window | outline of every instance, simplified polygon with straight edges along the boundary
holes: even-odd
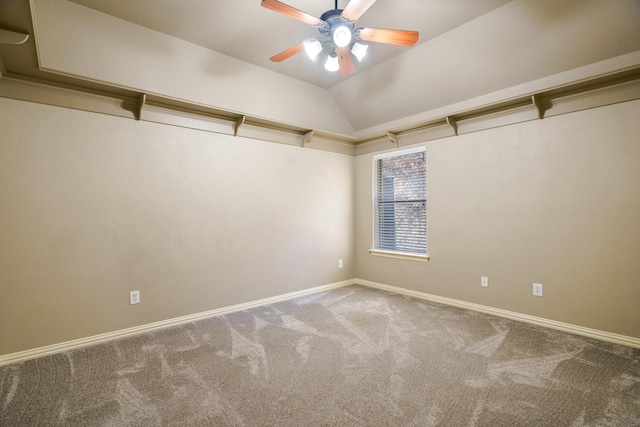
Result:
[[[374,248],[370,252],[376,255],[386,255],[427,260],[426,218],[426,159],[424,146],[374,156]]]

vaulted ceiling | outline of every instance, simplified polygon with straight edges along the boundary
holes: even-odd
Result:
[[[313,27],[260,7],[260,0],[190,0],[177,2],[173,0],[71,0],[77,3],[142,26],[155,30],[253,64],[326,88],[336,85],[345,79],[338,73],[327,72],[320,63],[311,61],[304,53],[281,63],[269,62],[269,57],[318,34]],[[401,1],[379,0],[357,21],[358,27],[374,27],[419,30],[421,37],[419,44],[436,37],[511,1],[501,0]],[[382,44],[377,44],[370,52],[365,62],[357,64],[359,73],[372,68],[393,57],[406,52],[408,48]],[[334,0],[284,0],[285,3],[316,17],[335,6]],[[345,8],[348,0],[338,0],[338,8]]]
[[[315,28],[261,7],[258,0],[5,0],[0,3],[0,28],[31,33],[29,41],[23,45],[0,45],[4,74],[34,77],[126,92],[155,94],[173,100],[250,116],[303,129],[310,129],[345,138],[363,138],[385,129],[410,126],[431,116],[455,113],[469,106],[487,105],[526,93],[640,66],[640,0],[419,0],[379,0],[357,21],[358,26],[419,30],[421,40],[412,47],[372,44],[364,61],[356,64],[357,72],[348,77],[326,71],[319,61],[311,61],[303,52],[280,63],[269,62],[269,57],[317,34]],[[315,17],[334,7],[334,0],[290,0],[284,2]],[[348,0],[339,0],[338,8],[344,8]]]

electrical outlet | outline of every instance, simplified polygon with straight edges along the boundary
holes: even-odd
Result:
[[[130,294],[130,303],[131,305],[140,303],[140,291],[138,290],[134,291],[131,291]]]
[[[542,297],[543,295],[543,286],[542,284],[534,283],[533,286],[533,295],[535,296]]]
[[[488,277],[484,276],[481,276],[481,286],[484,287],[488,287]]]
[[[343,261],[344,260],[340,259],[338,261],[338,268],[343,268]]]

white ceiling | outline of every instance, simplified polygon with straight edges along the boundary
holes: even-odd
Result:
[[[317,30],[310,26],[262,7],[259,0],[71,0],[74,2],[125,20],[178,38],[247,62],[326,88],[346,80],[340,74],[327,72],[319,61],[313,63],[303,52],[280,63],[269,62],[270,57],[318,34]],[[357,22],[357,27],[391,28],[419,31],[420,35],[419,44],[453,29],[510,1],[509,0],[378,0]],[[412,48],[382,44],[372,44],[365,61],[355,65],[360,73]],[[335,6],[334,0],[282,0],[287,4],[316,17]],[[338,0],[338,7],[344,9],[349,0]]]
[[[541,90],[619,70],[614,67],[640,67],[640,0],[378,0],[358,21],[356,26],[418,30],[421,40],[411,48],[372,43],[364,62],[356,64],[357,72],[347,78],[325,71],[320,61],[312,62],[303,52],[280,63],[271,63],[268,58],[317,34],[315,28],[262,7],[257,0],[0,0],[0,28],[31,33],[28,43],[18,46],[0,44],[0,67],[11,73],[88,86],[99,84],[113,92],[146,93],[295,127],[350,138],[362,139],[384,131],[419,125],[429,118],[462,112],[471,102],[475,108],[529,93],[530,87]],[[334,7],[334,0],[284,0],[288,4],[315,17]],[[344,8],[348,0],[339,0],[339,8]]]

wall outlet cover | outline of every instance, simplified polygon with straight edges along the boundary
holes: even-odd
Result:
[[[130,294],[130,303],[131,305],[140,303],[140,291],[138,290],[134,291],[131,291]]]
[[[534,283],[533,286],[533,295],[535,296],[542,297],[543,295],[543,286],[542,284]]]

